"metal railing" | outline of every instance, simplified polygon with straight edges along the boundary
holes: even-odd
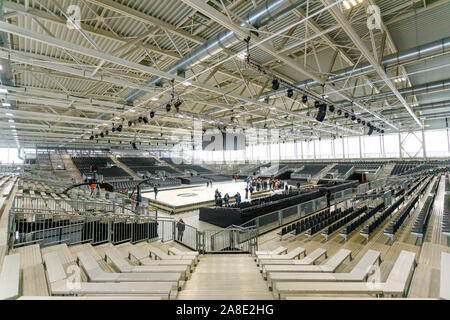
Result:
[[[241,225],[241,227],[248,228],[255,228],[258,235],[260,235],[264,233],[282,226],[286,224],[311,214],[318,211],[325,209],[327,206],[327,201],[325,196],[319,198],[278,210],[274,212],[264,215],[255,218]]]

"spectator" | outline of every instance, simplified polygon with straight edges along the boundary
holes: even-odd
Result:
[[[289,187],[287,183],[285,181],[284,183],[285,185],[284,186],[285,194],[289,194]]]
[[[154,187],[155,201],[157,199],[158,189],[156,185]]]
[[[250,195],[250,200],[252,198],[252,194],[254,190],[253,186],[251,185],[249,189]]]
[[[328,207],[330,207],[331,201],[331,193],[327,190],[326,192],[327,206]]]
[[[230,198],[228,193],[226,193],[224,197],[225,206],[228,207],[229,205],[229,198]]]
[[[212,179],[209,179],[209,183],[212,189],[213,186],[213,182]]]
[[[183,234],[185,229],[185,225],[183,220],[182,219],[181,217],[178,223],[177,221],[178,238],[177,236],[177,240],[179,241],[182,241]]]
[[[297,182],[297,189],[300,189],[301,184],[299,183],[301,182]]]
[[[221,207],[222,207],[223,203],[222,198],[219,193],[218,202],[218,206]]]
[[[239,192],[237,192],[238,199],[238,203],[240,206],[241,202],[241,196]]]
[[[207,180],[206,185],[208,189],[209,186],[209,180]]]
[[[249,188],[250,187],[246,186],[245,191],[245,199],[248,199],[248,196]]]

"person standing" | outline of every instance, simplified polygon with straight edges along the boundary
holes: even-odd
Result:
[[[229,198],[230,198],[228,193],[226,193],[224,197],[225,206],[228,207],[229,205]]]
[[[213,187],[213,183],[212,179],[209,179],[209,183],[211,188]]]
[[[155,201],[157,199],[158,189],[156,185],[154,187]]]
[[[297,182],[297,189],[300,190],[300,186],[301,186],[300,182]]]
[[[249,189],[250,195],[250,200],[252,198],[252,194],[254,190],[253,186],[251,185]]]
[[[239,192],[237,192],[237,197],[238,195],[237,199],[238,197],[238,203],[240,206],[241,200],[241,196]]]
[[[206,183],[206,186],[208,189],[209,185],[209,178]]]
[[[245,199],[248,199],[249,188],[250,187],[246,186],[245,191]]]
[[[331,194],[329,190],[326,191],[327,207],[332,207],[330,206],[331,204]]]
[[[286,196],[288,193],[289,195],[289,187],[287,182],[285,182],[285,186],[284,187]]]
[[[183,234],[185,229],[185,225],[183,220],[182,219],[181,217],[178,223],[177,221],[177,225],[176,225],[178,232],[177,239],[178,241],[182,241]]]

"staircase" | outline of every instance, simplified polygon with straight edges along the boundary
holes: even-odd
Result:
[[[69,154],[65,153],[60,153],[61,160],[63,163],[66,170],[66,171],[70,177],[74,177],[77,183],[81,183],[83,180],[82,176],[77,168],[74,164]]]
[[[201,256],[200,261],[190,280],[186,282],[186,286],[178,295],[178,300],[272,300],[273,297],[266,284],[252,257],[246,254],[208,254]]]
[[[118,160],[117,158],[110,154],[108,154],[108,156],[117,166],[118,167],[122,169],[135,179],[137,180],[140,179],[136,174],[134,171],[133,171],[127,166]]]
[[[323,169],[317,174],[313,177],[312,177],[310,182],[313,184],[317,184],[319,180],[325,176],[328,172],[336,166],[336,164],[330,164]]]
[[[391,163],[390,163],[383,165],[383,168],[381,170],[380,174],[378,176],[379,179],[386,178],[390,176],[395,166],[395,164]]]

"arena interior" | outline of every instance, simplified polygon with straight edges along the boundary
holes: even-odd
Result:
[[[450,0],[0,0],[0,131],[0,300],[338,300],[373,300],[450,299]]]

